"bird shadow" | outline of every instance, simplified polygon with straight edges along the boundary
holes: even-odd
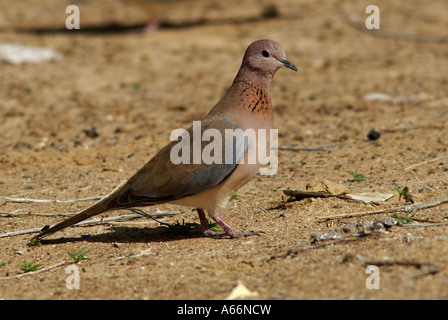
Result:
[[[40,240],[41,245],[46,245],[79,242],[104,243],[142,243],[178,241],[187,239],[200,238],[204,237],[199,229],[195,229],[174,234],[167,232],[166,228],[161,227],[151,228],[145,228],[122,226],[113,226],[107,229],[111,232],[94,235],[86,234],[82,234],[78,237],[65,237],[53,239],[44,239]],[[227,237],[215,237],[218,239],[222,239]]]

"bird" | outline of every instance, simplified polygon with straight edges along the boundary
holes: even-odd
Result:
[[[248,231],[242,232],[234,231],[222,218],[221,214],[236,191],[250,181],[259,171],[262,165],[259,161],[249,161],[249,155],[257,149],[257,143],[245,137],[242,141],[236,138],[226,139],[224,134],[217,142],[221,142],[221,149],[216,148],[216,155],[231,149],[231,161],[194,161],[173,161],[173,154],[177,156],[181,136],[172,140],[130,178],[96,203],[77,214],[53,226],[46,226],[31,240],[39,240],[67,227],[71,226],[92,216],[115,210],[143,207],[166,203],[197,208],[202,235],[208,237],[228,236],[235,238],[259,234],[263,231]],[[282,67],[297,71],[297,67],[287,59],[285,51],[279,43],[273,40],[262,39],[252,42],[246,49],[240,68],[233,82],[224,95],[209,112],[209,113],[195,124],[200,125],[200,133],[204,134],[210,128],[222,134],[230,130],[267,130],[267,137],[273,126],[273,112],[270,93],[271,82],[276,72]],[[205,151],[207,144],[205,138],[197,144],[191,139],[187,141],[184,157],[191,159],[193,151]],[[222,231],[211,230],[205,212],[221,227]],[[192,127],[184,131],[184,137],[194,135],[195,121]],[[270,139],[265,139],[266,146],[268,151]],[[225,154],[221,154],[220,160],[224,160]]]

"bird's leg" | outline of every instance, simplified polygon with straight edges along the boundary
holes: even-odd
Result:
[[[201,232],[204,233],[208,230],[210,230],[209,227],[208,222],[207,220],[203,209],[197,208],[197,211],[199,216]]]
[[[198,215],[199,215],[201,231],[204,236],[220,236],[226,233],[212,230],[210,228],[203,209],[197,208]]]
[[[210,229],[203,209],[196,208],[199,216],[201,229],[203,235],[211,237],[216,236],[221,236],[227,234],[233,238],[237,238],[245,236],[256,235],[264,232],[260,231],[237,232],[234,232],[231,228],[226,222],[219,217],[213,218],[219,225],[223,230],[223,232],[215,231]]]

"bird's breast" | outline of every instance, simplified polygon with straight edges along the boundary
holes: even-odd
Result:
[[[252,117],[261,117],[272,116],[272,109],[271,102],[269,94],[268,89],[258,86],[251,82],[242,83],[241,91],[238,96],[241,107],[244,113],[250,113]]]

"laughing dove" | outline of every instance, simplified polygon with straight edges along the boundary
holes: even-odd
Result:
[[[39,239],[93,216],[112,210],[149,206],[164,203],[178,204],[196,208],[199,215],[202,234],[208,236],[227,234],[233,238],[260,233],[255,231],[235,232],[219,215],[235,192],[249,181],[260,169],[263,164],[259,161],[250,161],[249,154],[256,152],[257,143],[245,137],[239,140],[236,134],[229,140],[224,133],[250,130],[266,132],[267,138],[263,140],[265,150],[269,150],[269,133],[273,126],[273,113],[270,96],[270,86],[273,76],[279,68],[284,67],[297,71],[296,67],[286,59],[285,51],[280,44],[271,40],[260,40],[254,42],[247,48],[239,71],[231,86],[223,97],[204,118],[196,123],[200,125],[198,130],[194,125],[169,143],[127,181],[98,202],[76,215],[51,227],[44,228],[34,239]],[[218,142],[213,155],[213,161],[201,157],[210,146],[207,141]],[[223,232],[210,230],[204,211],[219,224]],[[193,139],[189,140],[184,149],[179,148],[181,139],[192,135]],[[204,138],[206,132],[213,132],[222,134],[221,138]],[[199,143],[194,140],[195,130],[203,135]]]

